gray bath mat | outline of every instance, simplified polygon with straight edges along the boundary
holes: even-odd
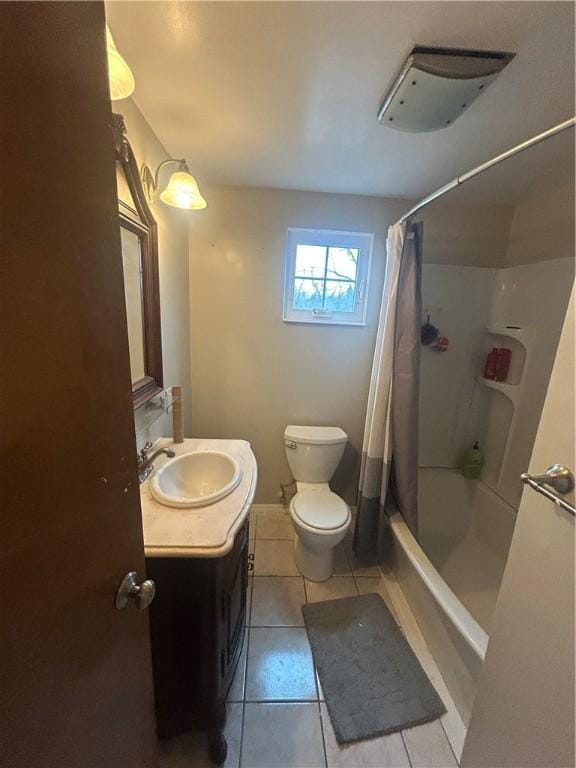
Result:
[[[360,596],[303,605],[302,610],[315,662],[338,743],[346,743],[387,734],[436,719],[446,711],[444,706],[381,597],[375,593]]]

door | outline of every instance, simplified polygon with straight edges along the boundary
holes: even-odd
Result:
[[[120,612],[114,606],[115,591],[124,575],[134,569],[144,578],[143,544],[136,465],[128,345],[106,65],[104,3],[0,3],[0,188],[1,456],[1,632],[2,706],[0,763],[7,768],[142,768],[155,765],[155,734],[147,612],[130,607]]]
[[[464,768],[488,767],[493,768],[569,768],[574,762],[574,518],[531,488],[525,487],[495,615],[494,624],[462,759]],[[530,474],[542,473],[555,462],[575,470],[574,409],[574,300],[571,296],[529,468]],[[574,505],[574,495],[565,499]]]

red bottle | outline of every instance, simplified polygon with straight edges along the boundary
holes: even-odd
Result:
[[[497,348],[493,348],[488,354],[486,360],[484,371],[484,378],[489,379],[495,379],[496,375],[496,371],[497,359],[498,352]]]
[[[510,366],[512,351],[508,348],[497,348],[496,362],[495,379],[500,382],[505,382],[508,376]]]

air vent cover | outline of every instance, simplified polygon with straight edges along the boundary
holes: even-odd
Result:
[[[414,132],[426,132],[448,127],[474,102],[514,57],[514,53],[505,52],[436,48],[416,46],[411,53],[379,110],[378,119],[383,125],[403,131]]]

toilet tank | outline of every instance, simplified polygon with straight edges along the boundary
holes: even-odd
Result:
[[[344,431],[337,427],[293,426],[289,426],[285,428],[284,439],[285,449],[289,465],[295,480],[300,482],[317,483],[328,483],[332,477],[342,457],[348,437]]]

